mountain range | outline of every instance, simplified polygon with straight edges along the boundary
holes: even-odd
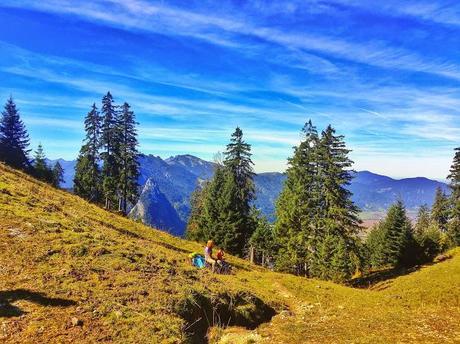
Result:
[[[190,196],[199,184],[213,176],[215,164],[191,155],[179,155],[165,159],[151,155],[141,155],[139,159],[140,165],[140,172],[139,183],[141,190],[139,200],[130,211],[130,216],[143,222],[153,227],[159,228],[179,236],[184,233],[186,225],[190,212]],[[366,171],[356,172],[349,189],[353,194],[353,200],[363,212],[383,212],[399,198],[404,202],[408,210],[415,210],[424,203],[431,207],[437,187],[441,187],[447,193],[449,187],[444,183],[422,177],[400,179],[396,179]],[[255,177],[256,198],[254,205],[273,222],[276,200],[283,186],[285,175],[278,172],[259,173]],[[58,160],[65,171],[63,187],[72,189],[75,161]]]

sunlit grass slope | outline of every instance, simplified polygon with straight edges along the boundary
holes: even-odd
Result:
[[[100,209],[68,193],[56,190],[25,175],[0,165],[0,342],[48,343],[77,342],[161,343],[204,342],[207,331],[212,342],[233,343],[306,343],[357,342],[361,343],[420,342],[455,342],[460,340],[460,252],[452,251],[452,258],[444,262],[423,268],[414,273],[381,283],[370,289],[358,289],[266,271],[235,258],[230,259],[237,272],[230,276],[213,275],[208,271],[198,271],[188,264],[187,253],[203,249],[198,244],[179,239]],[[218,325],[230,327],[220,331]]]

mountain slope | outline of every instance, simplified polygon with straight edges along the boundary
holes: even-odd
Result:
[[[445,192],[449,192],[448,186],[444,183],[428,179],[423,177],[411,178],[407,178],[398,180],[366,171],[357,172],[349,188],[353,195],[353,199],[360,208],[366,211],[380,211],[385,210],[398,199],[402,199],[408,209],[415,209],[424,204],[431,206],[434,200],[436,189],[438,187],[442,188]]]
[[[173,206],[169,202],[165,195],[160,190],[157,184],[152,179],[148,179],[144,186],[139,198],[139,200],[130,213],[130,217],[136,220],[142,220],[144,223],[155,224],[158,229],[163,230],[175,235],[182,235],[185,230],[186,223],[181,220]]]
[[[253,343],[348,342],[371,343],[402,342],[455,342],[460,333],[460,306],[459,302],[460,254],[458,250],[451,252],[453,258],[411,274],[381,283],[371,290],[360,290],[325,282],[272,272],[249,265],[246,261],[229,257],[236,274],[228,276],[213,275],[207,270],[197,270],[189,265],[187,255],[193,251],[201,251],[202,245],[180,239],[122,217],[109,213],[66,192],[60,191],[0,164],[0,318],[2,322],[0,341],[7,343],[92,343],[96,342],[135,343],[204,343],[207,331],[222,343]],[[224,331],[217,329],[215,325],[230,326]]]

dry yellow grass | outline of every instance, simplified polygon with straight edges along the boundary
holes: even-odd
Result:
[[[266,271],[235,258],[229,258],[237,273],[227,276],[212,275],[209,271],[198,271],[188,264],[187,253],[201,250],[201,245],[176,238],[98,208],[70,194],[50,187],[0,164],[0,342],[21,343],[111,342],[128,343],[160,343],[203,342],[209,326],[211,342],[232,343],[319,343],[460,342],[460,336],[460,253],[452,251],[452,259],[420,270],[409,275],[383,282],[371,289],[358,289]],[[227,329],[217,328],[229,324]]]

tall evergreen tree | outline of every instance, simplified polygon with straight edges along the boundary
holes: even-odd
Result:
[[[431,218],[433,222],[437,225],[442,232],[447,232],[447,225],[449,218],[449,200],[448,198],[440,187],[436,188],[435,198],[431,212]]]
[[[409,255],[414,254],[413,247],[413,241],[411,225],[410,221],[407,216],[405,207],[402,201],[398,201],[390,207],[383,225],[384,230],[383,257],[383,263],[395,266],[407,265],[413,257]]]
[[[367,263],[369,266],[376,267],[380,267],[385,265],[385,245],[386,235],[385,226],[385,222],[381,220],[376,224],[374,225],[366,238],[365,245],[367,249],[368,260]]]
[[[360,251],[356,234],[359,227],[358,209],[351,200],[351,194],[346,188],[352,179],[351,162],[342,136],[336,136],[334,130],[330,125],[319,138],[315,128],[310,121],[303,128],[304,139],[294,151],[294,156],[290,159],[286,182],[277,203],[277,220],[275,226],[275,234],[280,248],[276,262],[279,269],[310,276],[336,280],[343,280],[351,277],[351,272],[358,267]]]
[[[243,132],[238,126],[231,136],[231,141],[227,146],[226,152],[224,152],[224,164],[233,174],[239,190],[239,197],[242,203],[241,206],[245,208],[244,211],[249,213],[250,207],[250,203],[254,198],[254,185],[253,178],[254,176],[253,163],[251,159],[251,145],[247,143],[243,140]]]
[[[451,198],[451,202],[452,206],[450,214],[450,220],[448,226],[448,235],[453,245],[460,246],[460,147],[455,149],[455,153],[453,161],[448,178],[450,182],[450,187],[452,191]]]
[[[255,252],[255,261],[257,261],[263,266],[270,265],[274,256],[276,252],[276,246],[275,242],[273,226],[265,217],[260,215],[260,211],[253,210],[254,221],[256,224],[256,228],[252,235],[250,239],[250,245],[254,248]]]
[[[255,193],[253,178],[255,174],[253,168],[253,163],[251,159],[251,145],[245,142],[243,138],[243,132],[238,126],[234,132],[224,154],[224,165],[229,173],[226,173],[226,183],[224,184],[225,200],[228,210],[227,214],[234,215],[226,219],[232,223],[226,236],[226,241],[228,245],[233,246],[232,251],[240,255],[242,255],[254,230],[254,224],[250,215],[251,209],[251,203],[254,199]]]
[[[318,226],[319,208],[318,153],[319,140],[316,128],[309,120],[302,129],[303,138],[299,146],[295,147],[293,157],[288,159],[287,178],[276,205],[275,237],[279,247],[276,263],[278,269],[300,274],[308,274],[314,258],[315,250],[320,239],[320,234]]]
[[[133,111],[130,110],[129,104],[125,102],[122,107],[118,123],[120,136],[119,151],[119,185],[120,195],[119,210],[126,214],[128,203],[134,204],[138,196],[138,189],[139,165],[138,158],[139,154],[137,149],[138,143],[137,138],[136,123]]]
[[[443,237],[446,235],[441,232],[439,225],[436,221],[432,221],[430,214],[430,211],[427,205],[422,205],[419,209],[416,223],[414,227],[414,238],[418,246],[418,251],[417,260],[421,263],[429,261],[436,255],[443,250]]]
[[[103,149],[101,156],[103,162],[102,173],[102,185],[105,202],[105,207],[108,209],[114,209],[115,204],[117,203],[119,180],[120,143],[121,145],[120,133],[120,129],[116,107],[112,96],[109,91],[103,98],[101,111],[102,119],[102,127],[101,144]]]
[[[56,161],[56,162],[53,167],[52,171],[53,179],[53,185],[58,188],[60,187],[61,183],[65,182],[64,181],[64,171],[59,161]]]
[[[101,118],[99,113],[95,104],[92,107],[85,118],[85,132],[86,134],[83,145],[80,150],[75,169],[74,186],[74,193],[92,202],[99,203],[101,200],[102,191],[101,182],[101,173],[99,167],[99,152],[101,141]]]
[[[222,248],[236,255],[242,256],[245,252],[250,238],[256,226],[251,215],[251,203],[254,198],[253,170],[250,150],[251,146],[243,140],[243,134],[240,128],[236,128],[227,147],[223,164],[217,164],[213,179],[205,185],[202,191],[198,191],[195,195],[191,217],[188,224],[187,237],[193,239],[203,241],[212,239]]]
[[[203,185],[198,185],[194,192],[192,194],[190,198],[191,211],[187,225],[185,237],[189,240],[202,241],[207,240],[208,236],[205,232],[205,226],[203,225],[204,211],[204,204],[209,187],[211,183],[210,181],[206,181]]]
[[[35,177],[43,181],[51,183],[53,182],[53,175],[52,171],[49,167],[46,162],[46,157],[44,152],[43,147],[40,142],[37,149],[35,152],[33,163],[33,173]]]
[[[28,148],[29,146],[29,137],[25,126],[22,120],[21,120],[19,112],[11,96],[5,104],[0,121],[0,160],[13,167],[25,170],[30,170],[30,161],[28,156],[30,151]]]
[[[353,163],[348,156],[350,150],[347,149],[342,135],[335,135],[335,131],[330,125],[322,132],[320,144],[319,171],[319,176],[321,184],[321,208],[324,213],[325,224],[328,229],[329,234],[337,234],[341,236],[345,239],[349,238],[353,240],[358,230],[361,222],[358,216],[359,210],[355,205],[351,199],[352,194],[346,187],[350,184],[353,177],[351,167]]]
[[[431,222],[430,211],[430,210],[426,204],[423,204],[419,209],[417,215],[417,220],[414,229],[415,234],[418,235],[422,235],[429,227]]]

